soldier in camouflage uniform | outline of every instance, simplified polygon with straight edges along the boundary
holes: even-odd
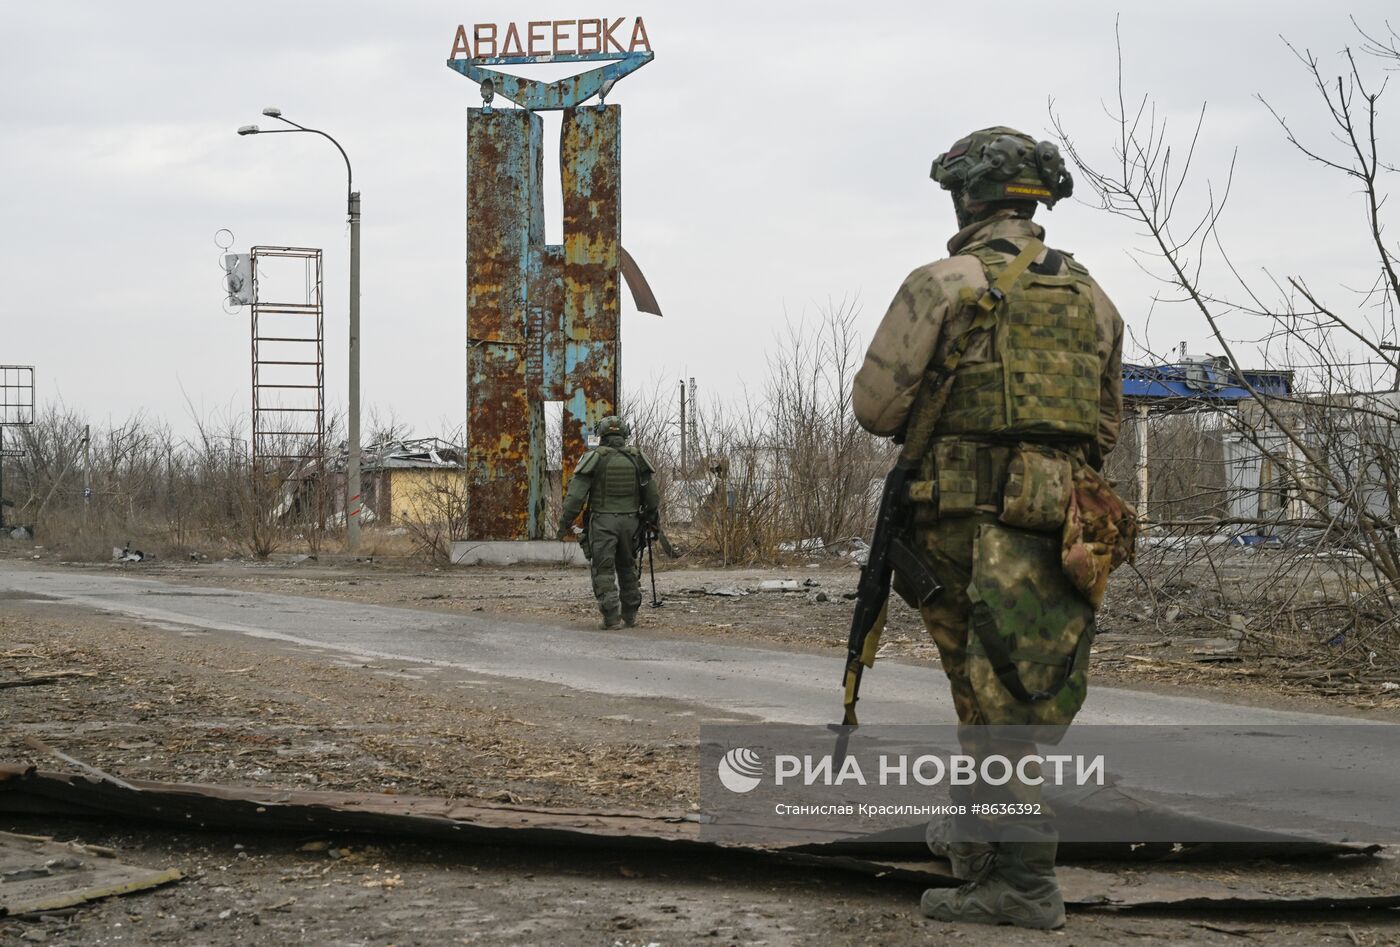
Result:
[[[644,528],[653,528],[659,521],[659,493],[653,477],[654,467],[639,448],[626,444],[630,431],[623,419],[609,415],[598,423],[596,431],[601,440],[600,446],[585,453],[576,466],[565,495],[558,530],[560,540],[567,537],[573,522],[587,504],[589,511],[586,531],[581,541],[589,558],[593,590],[603,617],[604,628],[613,629],[623,624],[634,627],[642,598],[636,551]]]
[[[1121,409],[1121,319],[1113,305],[1078,260],[1043,245],[1044,229],[1031,220],[1039,202],[1050,206],[1071,192],[1072,182],[1056,147],[1005,127],[993,127],[964,137],[934,161],[932,177],[951,193],[960,229],[948,243],[950,258],[919,267],[904,281],[876,333],[854,383],[853,406],[860,423],[874,434],[901,437],[917,398],[929,397],[925,373],[956,362],[947,402],[938,414],[918,476],[937,485],[933,500],[916,505],[911,535],[946,591],[921,613],[940,653],[966,744],[978,744],[976,725],[1068,725],[1084,700],[1094,605],[1068,581],[1061,565],[1061,538],[1077,470],[1099,467],[1117,440]],[[1053,870],[1058,837],[1051,821],[1018,820],[1015,840],[975,841],[946,822],[930,824],[930,847],[969,883],[958,889],[930,889],[921,901],[924,914],[936,918],[1054,929],[1064,923],[1063,904]],[[1012,782],[1009,797],[1035,802],[1039,790]],[[1001,745],[995,751],[1015,758],[1034,751],[1034,744]]]

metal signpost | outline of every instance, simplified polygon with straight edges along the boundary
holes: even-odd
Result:
[[[224,257],[226,306],[251,308],[251,476],[255,482],[271,474],[290,485],[294,497],[303,482],[314,483],[314,517],[317,529],[324,529],[325,405],[324,321],[322,251],[317,248],[254,246],[247,254],[227,253]],[[231,248],[232,233],[220,248]]]
[[[467,111],[467,534],[471,540],[531,540],[545,537],[546,467],[545,403],[563,402],[564,473],[581,454],[594,423],[617,410],[620,355],[620,282],[625,279],[640,310],[661,314],[649,287],[620,242],[620,107],[603,102],[616,82],[653,59],[642,18],[631,21],[573,20],[459,27],[448,66],[480,86],[483,105]],[[563,244],[544,244],[542,110],[562,112],[560,155],[563,201]],[[605,63],[589,71],[556,81],[528,80],[489,67],[542,63]],[[492,106],[498,95],[519,108]]]
[[[301,473],[308,464],[319,465],[324,457],[324,313],[322,303],[322,255],[320,249],[258,246],[251,249],[252,299],[251,303],[252,433],[251,453],[255,473],[278,472],[289,476]],[[272,296],[259,289],[259,272],[276,259],[300,263],[304,269],[305,292],[302,298]]]
[[[4,462],[7,457],[20,457],[26,455],[23,449],[5,447],[4,434],[6,426],[23,426],[34,424],[34,366],[0,365],[0,531],[5,527],[5,507],[13,504],[4,497]]]

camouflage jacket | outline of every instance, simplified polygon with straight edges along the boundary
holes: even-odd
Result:
[[[977,257],[957,254],[964,246],[1000,237],[1022,247],[1031,238],[1044,238],[1044,229],[1032,221],[1004,212],[960,230],[947,244],[952,257],[917,268],[904,281],[872,339],[863,364],[854,379],[853,406],[858,421],[869,432],[888,437],[902,429],[927,367],[935,360],[943,360],[950,345],[969,324],[970,314],[956,306],[959,291],[966,287],[978,292],[988,286],[985,271]],[[1122,409],[1121,355],[1123,324],[1117,310],[1096,282],[1091,280],[1097,328],[1098,350],[1101,372],[1097,442],[1100,455],[1106,455],[1117,442]],[[965,366],[988,362],[992,356],[989,335],[980,332],[972,338],[962,361]],[[1044,252],[1035,261],[1044,261]]]

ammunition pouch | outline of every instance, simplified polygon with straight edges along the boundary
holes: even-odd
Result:
[[[910,484],[910,501],[915,504],[915,525],[927,526],[941,520],[983,512],[997,514],[1001,522],[1010,527],[1046,532],[1060,532],[1065,521],[1080,447],[1029,442],[1015,443],[976,440],[962,437],[946,437],[935,440],[919,470],[921,479]]]
[[[1101,604],[1109,573],[1120,565],[1133,560],[1138,526],[1136,512],[1119,497],[1105,478],[1086,463],[1074,468],[1073,483],[1061,537],[1061,562],[1063,571],[1075,590],[1095,609]]]
[[[999,520],[1007,526],[1036,531],[1059,531],[1063,527],[1072,492],[1073,464],[1069,455],[1053,448],[1021,443],[1013,452],[1007,467]]]
[[[977,456],[979,445],[972,441],[956,438],[936,439],[932,452],[933,468],[932,475],[938,485],[938,500],[936,511],[938,519],[969,515],[976,512],[978,497],[978,473]]]

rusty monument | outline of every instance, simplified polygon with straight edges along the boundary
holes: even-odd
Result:
[[[473,542],[539,540],[546,537],[546,402],[563,402],[563,463],[566,469],[582,452],[595,422],[616,411],[620,369],[620,281],[626,280],[639,310],[661,314],[645,280],[620,243],[621,108],[604,102],[615,83],[654,58],[641,17],[628,28],[624,20],[572,20],[458,27],[448,66],[480,86],[483,106],[468,109],[466,197],[467,249],[467,539]],[[559,155],[563,204],[563,243],[546,245],[543,201],[544,111],[562,112]],[[506,74],[489,67],[603,62],[601,67],[549,82]],[[492,106],[499,96],[517,107]]]

